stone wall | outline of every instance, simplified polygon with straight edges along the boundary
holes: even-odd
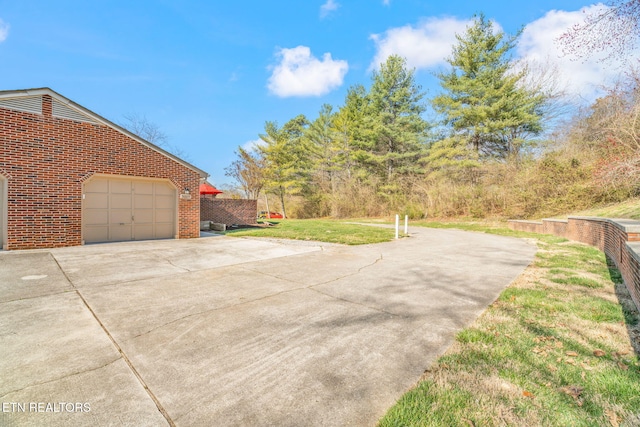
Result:
[[[235,199],[219,199],[208,196],[201,196],[200,201],[200,221],[210,221],[230,225],[235,224],[242,225],[255,224],[257,216],[257,200]]]
[[[592,217],[570,217],[567,221],[546,219],[540,222],[530,221],[509,221],[509,227],[514,230],[546,234],[552,234],[588,244],[594,246],[603,251],[619,270],[624,281],[636,305],[640,311],[640,221],[624,219],[612,219]]]

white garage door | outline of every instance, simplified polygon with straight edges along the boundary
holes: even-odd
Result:
[[[91,179],[84,184],[83,204],[83,230],[85,243],[174,238],[176,231],[176,189],[167,182],[158,180],[128,179],[100,177],[96,177]]]

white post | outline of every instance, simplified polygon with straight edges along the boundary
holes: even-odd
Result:
[[[397,213],[395,216],[395,239],[398,239],[399,237],[399,216]]]
[[[408,235],[408,215],[405,215],[404,224],[404,234],[407,235]]]

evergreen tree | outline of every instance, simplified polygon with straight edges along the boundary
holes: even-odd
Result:
[[[335,116],[332,105],[324,104],[320,110],[318,118],[312,122],[306,130],[305,137],[312,168],[309,198],[318,205],[316,214],[323,216],[329,214],[327,200],[334,196],[338,189],[338,177],[344,166],[340,157],[340,149],[336,131],[333,126],[333,120]]]
[[[286,217],[285,196],[300,192],[307,182],[306,176],[309,170],[308,155],[303,143],[303,136],[308,122],[304,115],[300,115],[285,124],[282,128],[278,127],[277,123],[269,121],[265,123],[265,133],[258,136],[266,143],[258,147],[264,158],[265,164],[264,168],[265,184],[267,190],[275,194],[280,199],[283,216]]]
[[[354,142],[360,147],[359,157],[387,184],[391,184],[396,176],[416,171],[417,161],[422,153],[429,125],[422,117],[425,107],[421,102],[424,95],[419,85],[415,82],[413,70],[407,70],[405,59],[393,54],[380,66],[380,70],[373,73],[372,84],[364,104],[364,113],[360,138]]]
[[[355,142],[363,140],[365,112],[367,108],[368,101],[366,89],[361,85],[357,85],[350,87],[345,98],[345,103],[334,116],[333,121],[333,127],[336,134],[338,149],[338,161],[343,165],[347,181],[356,175],[356,169],[359,164],[356,158],[356,149],[359,145]]]
[[[509,53],[518,37],[508,37],[501,31],[496,32],[491,22],[481,15],[475,18],[474,22],[463,35],[457,35],[457,44],[453,48],[452,57],[447,60],[452,68],[449,72],[439,73],[439,77],[444,93],[434,98],[432,104],[435,110],[443,115],[445,124],[450,126],[452,136],[465,139],[480,158],[518,158],[524,147],[529,143],[531,137],[539,134],[542,130],[541,109],[545,100],[543,96],[528,90],[519,83],[524,74],[512,71]]]

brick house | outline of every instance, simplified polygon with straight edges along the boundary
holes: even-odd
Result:
[[[208,174],[201,170],[68,99],[48,88],[0,91],[0,248],[9,249],[46,248],[80,245],[85,243],[170,238],[193,238],[199,236],[200,205],[198,187]]]

